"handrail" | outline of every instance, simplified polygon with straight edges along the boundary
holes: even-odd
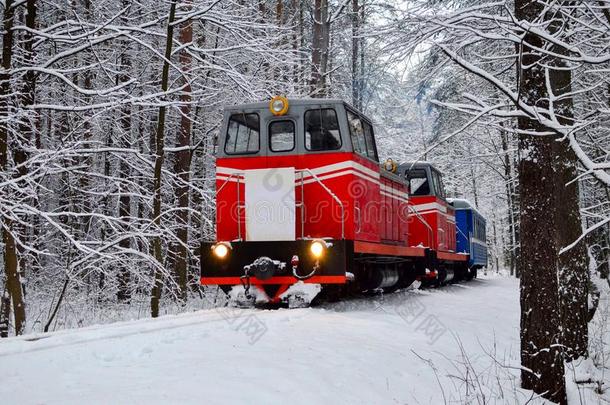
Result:
[[[217,196],[220,191],[230,182],[231,178],[235,177],[237,180],[238,185],[240,182],[240,176],[244,174],[241,172],[236,172],[231,174],[226,178],[224,183],[221,186],[221,187],[216,190],[215,196]]]
[[[217,197],[219,192],[228,184],[234,176],[237,180],[237,218],[238,236],[238,240],[243,240],[241,233],[241,229],[240,196],[240,177],[244,174],[241,172],[236,172],[229,175],[225,180],[221,187],[216,190],[215,197]]]
[[[304,183],[302,173],[307,172],[312,178],[316,180],[320,185],[335,201],[339,205],[341,209],[341,239],[345,239],[345,208],[343,204],[339,198],[310,170],[310,169],[307,168],[296,170],[301,173],[301,180],[302,196],[303,194]],[[302,219],[301,229],[303,233],[304,225],[304,219]],[[301,206],[301,210],[303,210],[305,206]],[[304,204],[304,201],[301,201],[301,204]]]
[[[439,227],[437,229],[439,237],[439,241],[438,246],[440,251],[440,249],[441,245],[445,246],[449,251],[446,239],[445,231],[443,228]],[[441,232],[443,235],[442,239],[441,237]],[[443,242],[441,243],[440,241],[442,240]]]
[[[432,228],[414,208],[409,204],[407,204],[408,208],[415,213],[415,214],[423,224],[427,227],[429,232],[428,231],[429,242],[430,246],[427,247],[433,248],[432,243],[433,245],[433,232]]]
[[[304,171],[301,171],[300,174],[301,182],[300,180],[301,188],[301,199],[299,205],[300,211],[301,233],[301,239],[304,239],[305,235],[304,236],[305,228],[305,216],[304,195]],[[296,207],[296,202],[295,205]]]
[[[463,236],[468,240],[470,240],[470,237],[463,233],[463,232],[457,225],[456,223],[456,229],[458,233],[462,234],[462,236]]]

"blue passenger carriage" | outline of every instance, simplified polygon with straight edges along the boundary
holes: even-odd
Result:
[[[487,266],[488,254],[486,240],[486,220],[467,200],[459,199],[452,199],[451,204],[455,210],[456,224],[457,231],[456,240],[456,244],[457,252],[462,253],[469,254],[469,260],[468,264],[471,270],[476,270]]]

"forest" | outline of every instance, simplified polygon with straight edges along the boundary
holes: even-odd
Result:
[[[610,1],[506,0],[493,1],[447,0],[99,0],[2,0],[0,7],[0,232],[0,337],[49,332],[110,322],[179,313],[217,306],[217,289],[200,286],[199,243],[215,239],[215,155],[224,106],[269,100],[277,94],[293,98],[328,98],[345,100],[373,121],[381,161],[431,161],[443,172],[449,197],[468,198],[487,219],[488,271],[520,279],[521,386],[557,403],[568,403],[564,376],[571,362],[590,356],[589,326],[610,282]],[[608,359],[595,359],[599,368],[610,367]],[[601,352],[608,354],[609,341],[602,342]]]

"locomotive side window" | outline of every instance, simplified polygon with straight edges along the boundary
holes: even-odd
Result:
[[[379,161],[376,147],[374,137],[373,129],[371,125],[366,121],[362,121],[365,137],[365,141],[367,148],[367,153],[368,157],[378,162]]]
[[[347,113],[348,121],[353,148],[355,152],[369,157],[371,159],[378,162],[378,158],[374,138],[372,126],[357,115],[348,110]]]
[[[364,135],[364,131],[360,117],[348,110],[347,113],[351,139],[354,152],[365,155],[367,150]]]
[[[418,196],[430,195],[430,186],[428,181],[427,174],[425,170],[412,170],[407,173],[407,178],[409,183],[410,193],[411,195]]]
[[[305,146],[310,151],[323,151],[341,149],[341,140],[337,115],[334,109],[326,108],[324,109],[307,110],[305,113]]]
[[[287,120],[275,121],[269,125],[269,141],[270,147],[273,152],[280,152],[293,150],[295,145],[295,126],[293,121]]]
[[[225,153],[230,154],[249,154],[258,152],[260,143],[260,122],[258,114],[254,113],[239,113],[232,114],[229,120],[226,140],[225,145]]]
[[[435,194],[440,197],[445,198],[444,186],[442,181],[441,174],[434,170],[432,172],[433,177],[433,181],[435,185],[435,190],[436,190]]]

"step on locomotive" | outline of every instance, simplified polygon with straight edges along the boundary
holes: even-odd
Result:
[[[486,246],[484,240],[484,220],[464,199],[454,203],[446,198],[441,174],[432,164],[421,162],[396,164],[391,159],[380,164],[372,121],[342,100],[324,99],[290,99],[275,96],[271,101],[226,107],[217,143],[216,176],[216,240],[201,243],[201,285],[217,285],[237,300],[277,304],[306,305],[321,291],[327,292],[393,290],[410,286],[415,281],[437,285],[453,281],[471,279],[486,262]],[[473,218],[477,220],[477,235],[473,234]]]

